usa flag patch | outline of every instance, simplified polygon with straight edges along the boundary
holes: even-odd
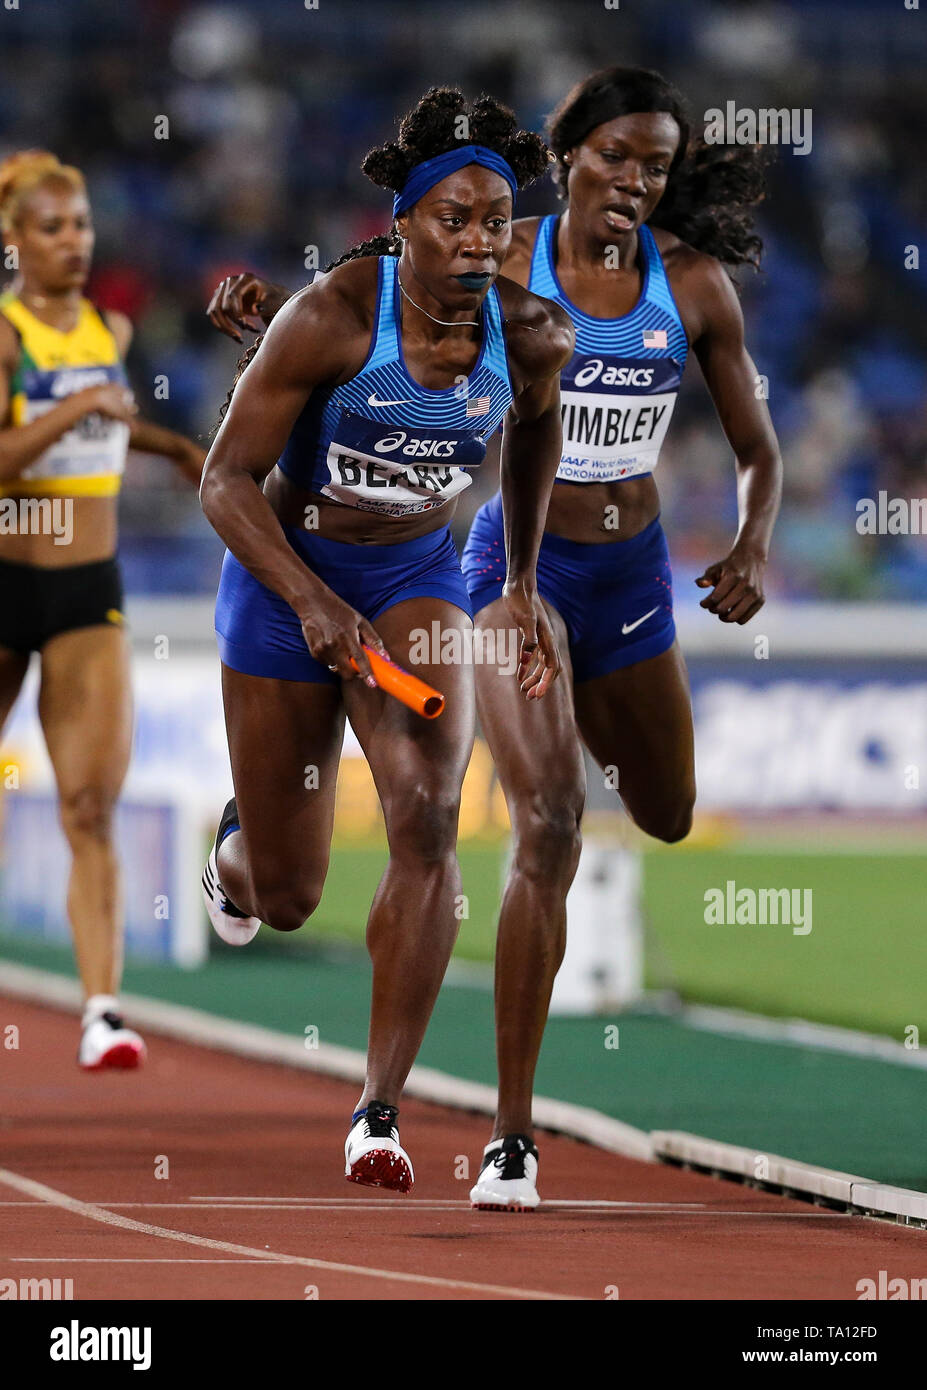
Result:
[[[484,415],[489,413],[492,399],[488,396],[481,396],[467,400],[465,413],[467,418]]]
[[[668,348],[668,343],[667,334],[665,330],[644,330],[642,334],[643,344],[644,348]]]

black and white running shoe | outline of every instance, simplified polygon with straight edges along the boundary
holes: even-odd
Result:
[[[540,1199],[536,1185],[538,1169],[538,1151],[532,1140],[524,1134],[513,1134],[492,1141],[485,1147],[479,1177],[470,1194],[471,1206],[481,1210],[498,1210],[525,1212],[533,1210],[539,1205]]]
[[[345,1172],[347,1180],[368,1186],[383,1187],[405,1193],[413,1187],[414,1175],[411,1160],[400,1144],[397,1124],[398,1108],[373,1100],[363,1111],[357,1113],[345,1142]]]
[[[234,905],[225,893],[220,882],[217,861],[217,851],[226,835],[239,827],[236,802],[233,796],[226,805],[219,826],[214,844],[204,869],[201,882],[205,904],[213,928],[226,943],[235,946],[244,946],[254,938],[261,926],[260,919],[249,916]]]

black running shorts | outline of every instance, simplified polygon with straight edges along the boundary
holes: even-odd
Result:
[[[117,561],[111,558],[86,564],[53,568],[0,561],[0,646],[24,654],[39,650],[52,638],[64,632],[100,624],[120,626],[124,625],[122,581]]]

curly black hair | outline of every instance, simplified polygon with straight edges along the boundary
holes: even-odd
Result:
[[[758,270],[764,244],[754,229],[754,208],[765,197],[769,150],[747,145],[707,145],[701,136],[693,137],[691,116],[682,94],[657,72],[644,68],[612,67],[596,72],[575,86],[549,117],[547,125],[550,143],[557,161],[554,176],[560,198],[566,197],[569,169],[563,157],[582,142],[594,128],[622,115],[644,112],[668,112],[680,128],[680,141],[670,167],[665,192],[649,220],[651,225],[672,232],[693,247],[715,257],[729,268],[749,264]]]
[[[540,135],[520,128],[513,111],[485,93],[471,103],[456,87],[431,87],[400,122],[398,138],[369,150],[360,168],[375,185],[393,192],[401,191],[411,170],[419,163],[456,148],[461,143],[483,145],[503,157],[512,169],[520,189],[538,180],[550,167],[553,157]],[[369,239],[351,248],[325,267],[326,272],[351,260],[367,256],[399,255],[403,246],[393,223],[389,233]],[[261,334],[240,359],[234,383],[219,414],[224,418],[236,383],[256,353],[263,338]]]
[[[484,94],[470,104],[458,88],[432,87],[401,120],[398,139],[371,149],[363,160],[362,169],[369,179],[380,187],[397,192],[401,190],[412,168],[421,162],[451,150],[462,143],[483,145],[502,156],[512,168],[520,188],[532,183],[544,173],[550,161],[546,146],[538,134],[520,129],[514,113],[496,99]]]
[[[362,170],[375,185],[393,192],[401,191],[411,170],[418,164],[454,149],[461,143],[482,145],[501,155],[512,168],[519,188],[530,186],[550,168],[552,156],[540,135],[520,128],[513,112],[494,98],[484,94],[471,103],[458,88],[432,87],[401,120],[397,139],[371,149],[362,162]],[[370,255],[399,254],[401,243],[393,225],[389,234],[371,239],[352,248],[325,268],[332,269],[348,260]]]

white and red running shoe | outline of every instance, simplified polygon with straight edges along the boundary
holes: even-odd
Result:
[[[81,1068],[87,1070],[136,1068],[145,1060],[146,1050],[144,1042],[138,1033],[126,1027],[120,1014],[109,1010],[90,1019],[83,1028],[78,1053],[78,1062]]]
[[[245,946],[255,937],[261,926],[260,919],[249,916],[234,905],[225,893],[220,882],[217,860],[217,851],[226,835],[239,827],[236,802],[234,796],[226,805],[217,832],[216,838],[203,872],[201,883],[205,905],[214,930],[228,944],[234,946]]]
[[[500,1210],[516,1212],[533,1211],[541,1203],[536,1184],[538,1169],[538,1151],[531,1138],[521,1133],[491,1141],[485,1148],[479,1176],[470,1193],[471,1206],[481,1210]]]
[[[413,1187],[414,1175],[411,1160],[399,1143],[399,1133],[396,1124],[398,1108],[374,1101],[355,1117],[345,1143],[345,1171],[347,1180],[368,1186],[381,1187],[405,1193]]]

